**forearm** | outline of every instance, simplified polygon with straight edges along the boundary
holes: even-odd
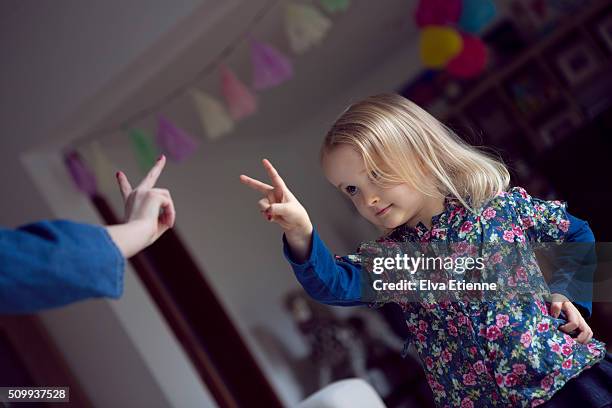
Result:
[[[107,225],[106,230],[125,258],[129,258],[139,252],[150,244],[153,233],[150,222],[138,220],[116,225],[108,226]]]
[[[291,256],[297,263],[304,263],[310,256],[312,248],[312,241],[313,227],[310,223],[307,226],[290,231],[285,231],[285,237],[289,247]]]

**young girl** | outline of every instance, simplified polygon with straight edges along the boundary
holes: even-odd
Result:
[[[547,242],[594,241],[587,223],[568,214],[563,203],[533,198],[519,186],[508,190],[509,173],[501,162],[468,145],[433,117],[410,101],[398,95],[379,95],[368,98],[349,107],[332,126],[322,146],[321,161],[327,179],[351,200],[361,215],[386,232],[380,242],[469,242]],[[413,343],[421,359],[438,406],[574,406],[602,407],[612,403],[612,359],[606,355],[604,344],[592,338],[592,332],[573,303],[567,279],[555,279],[551,287],[553,301],[549,311],[542,297],[534,296],[533,301],[415,302],[402,304]],[[334,257],[322,242],[307,213],[269,162],[263,160],[272,185],[241,175],[241,181],[265,195],[259,202],[260,211],[267,220],[279,224],[283,230],[284,252],[298,279],[308,293],[319,302],[336,305],[363,305],[360,260],[358,256]],[[567,321],[557,319],[561,311],[567,316]],[[583,303],[585,313],[590,312],[590,304]],[[567,333],[579,332],[576,339]]]
[[[155,188],[155,184],[165,165],[165,157],[161,156],[140,184],[133,190],[124,172],[117,172],[117,179],[125,204],[125,223],[105,227],[62,220],[36,222],[13,230],[0,228],[0,313],[30,313],[49,308],[61,306],[80,300],[96,297],[118,298],[122,294],[125,260],[156,241],[163,233],[174,225],[175,213],[173,202],[168,190]]]

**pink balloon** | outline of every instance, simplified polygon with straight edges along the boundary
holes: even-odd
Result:
[[[447,71],[452,75],[459,78],[470,78],[479,75],[486,67],[488,60],[488,51],[485,45],[479,37],[466,34],[462,34],[463,44],[463,49],[457,56],[450,60],[446,67]]]
[[[415,21],[419,27],[424,27],[428,25],[443,25],[452,24],[458,22],[461,14],[461,0],[420,0],[415,15]]]

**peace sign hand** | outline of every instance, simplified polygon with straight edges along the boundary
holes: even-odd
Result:
[[[128,180],[126,175],[122,172],[117,172],[117,179],[121,193],[123,197],[125,205],[125,222],[130,223],[137,222],[143,226],[142,230],[144,234],[145,241],[144,244],[149,245],[159,238],[162,234],[174,225],[176,216],[173,201],[168,190],[154,187],[165,165],[166,161],[165,156],[162,155],[137,187],[133,189]]]
[[[311,230],[312,228],[307,212],[287,187],[283,180],[276,170],[268,160],[264,159],[262,163],[268,174],[272,185],[267,184],[260,181],[244,175],[240,175],[241,182],[259,192],[265,197],[258,201],[261,214],[268,220],[279,224],[284,231],[288,233]]]

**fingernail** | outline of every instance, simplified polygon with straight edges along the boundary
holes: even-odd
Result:
[[[116,178],[119,178],[120,174],[120,173],[118,170],[116,173]]]
[[[163,154],[159,156],[157,160],[158,161],[159,161],[165,156]]]
[[[273,218],[272,217],[271,215],[267,215],[268,222],[269,221]]]

